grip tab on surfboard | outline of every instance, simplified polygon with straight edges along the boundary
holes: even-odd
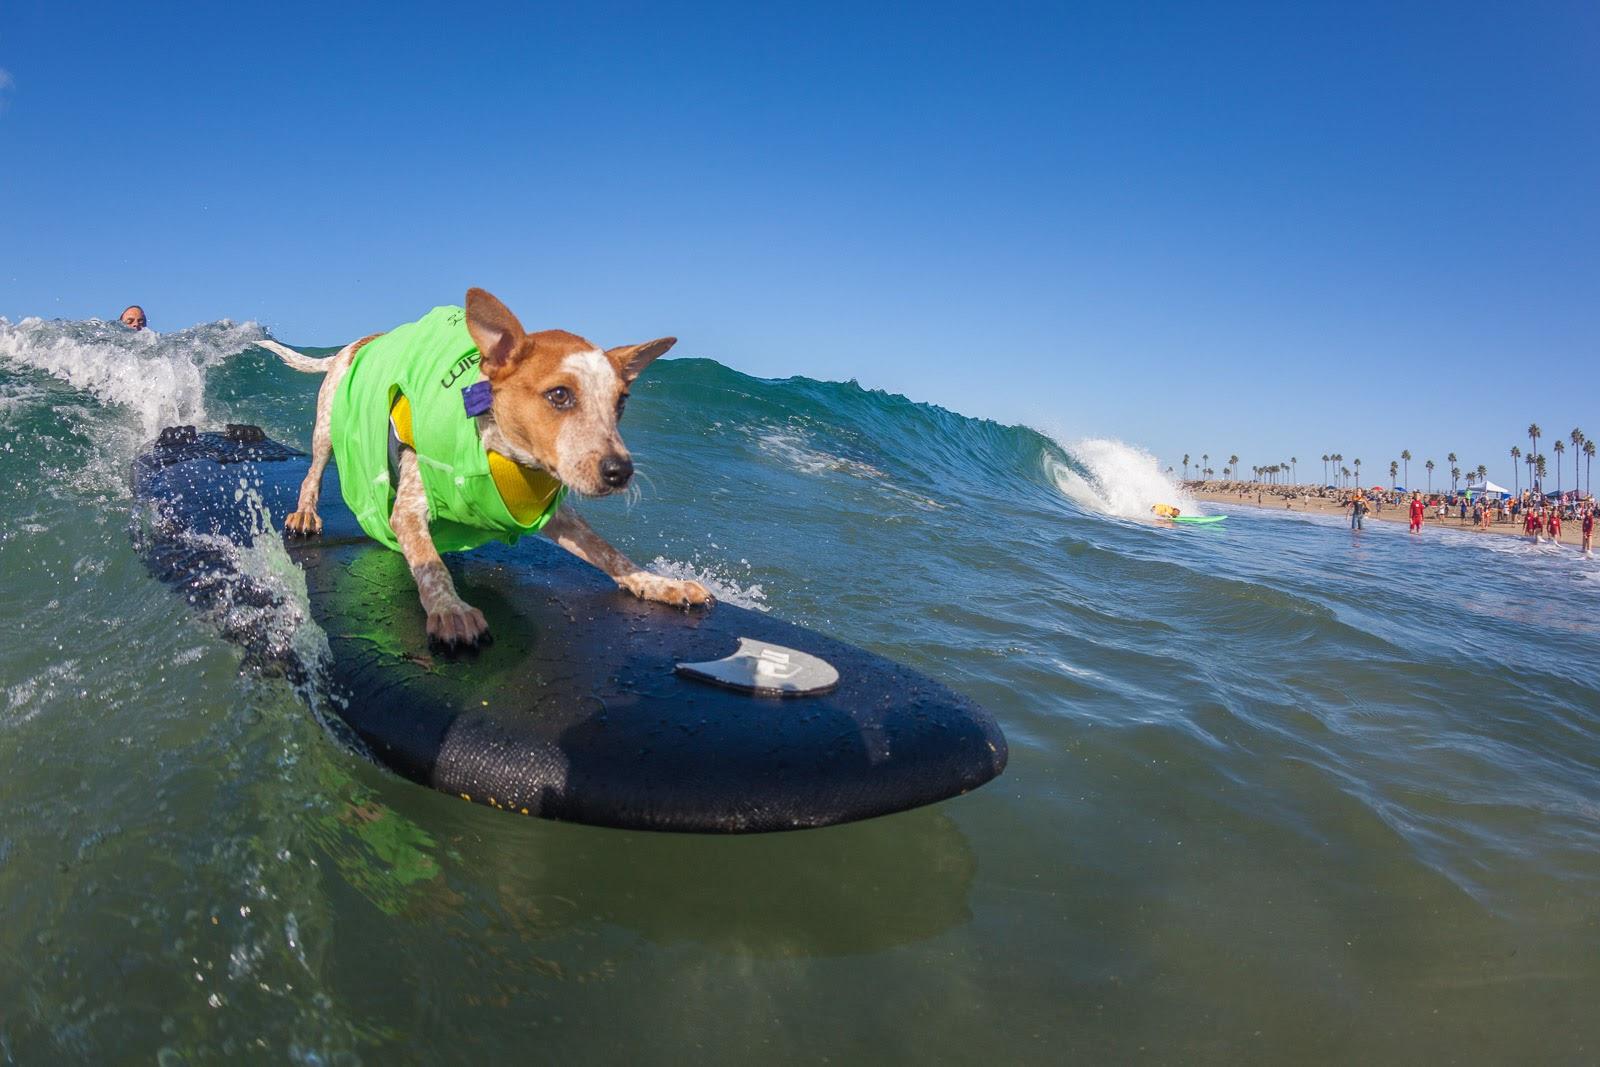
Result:
[[[839,682],[839,672],[826,661],[807,653],[747,637],[740,637],[737,651],[719,660],[675,665],[677,673],[702,681],[755,695],[794,697],[824,694],[833,690]]]

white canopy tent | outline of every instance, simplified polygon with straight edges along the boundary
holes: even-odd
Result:
[[[1487,480],[1479,485],[1468,484],[1465,491],[1470,495],[1491,495],[1503,497],[1511,496],[1511,491],[1491,481]]]

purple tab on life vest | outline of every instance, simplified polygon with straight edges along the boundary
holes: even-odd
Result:
[[[489,381],[480,381],[462,390],[461,394],[467,416],[478,416],[489,412],[491,405],[491,387]]]

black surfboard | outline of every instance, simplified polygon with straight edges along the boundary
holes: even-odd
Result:
[[[728,603],[692,613],[639,601],[541,537],[446,557],[460,594],[487,616],[494,642],[475,653],[449,656],[430,650],[415,587],[402,557],[367,538],[344,506],[331,467],[321,496],[322,536],[287,542],[289,557],[303,569],[312,617],[326,635],[331,656],[314,673],[282,639],[272,614],[287,609],[285,593],[251,576],[235,549],[277,532],[296,501],[307,458],[246,425],[208,433],[171,427],[133,463],[133,493],[148,509],[134,536],[151,571],[216,617],[253,658],[317,687],[368,753],[403,776],[465,799],[518,813],[623,828],[702,832],[758,832],[824,826],[908,809],[967,792],[1002,772],[1007,746],[994,719],[980,707],[925,675],[849,644]],[[821,660],[838,675],[816,695],[777,697],[683,671],[681,666],[723,659],[758,641]]]

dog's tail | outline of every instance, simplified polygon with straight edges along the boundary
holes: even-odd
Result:
[[[328,366],[335,357],[315,358],[309,357],[270,339],[262,339],[255,343],[279,356],[282,361],[294,370],[306,373],[326,373]]]

